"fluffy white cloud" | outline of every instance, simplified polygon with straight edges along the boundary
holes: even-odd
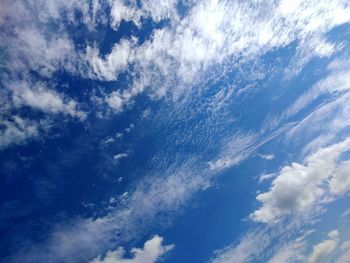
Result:
[[[339,234],[337,230],[331,231],[328,235],[330,239],[325,240],[313,246],[313,250],[307,261],[309,263],[316,263],[325,262],[325,261],[330,254],[336,249],[338,242],[339,242],[338,237]]]
[[[119,248],[114,251],[108,251],[104,257],[100,256],[89,262],[92,263],[154,263],[158,261],[162,255],[163,255],[174,248],[174,245],[165,245],[167,246],[162,245],[163,238],[157,235],[145,242],[144,247],[140,249],[138,248],[132,248],[131,250],[132,258],[125,258],[125,252],[123,248]]]
[[[262,203],[262,206],[249,216],[254,220],[269,223],[275,222],[279,220],[281,216],[294,212],[307,211],[316,201],[320,202],[322,197],[328,190],[324,188],[324,184],[329,179],[336,174],[339,159],[342,154],[350,149],[350,138],[346,140],[322,149],[307,158],[305,164],[293,163],[290,165],[283,167],[278,175],[273,181],[269,191],[260,194],[255,198]],[[343,171],[340,165],[340,171]]]

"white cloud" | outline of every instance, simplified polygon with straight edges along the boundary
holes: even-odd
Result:
[[[220,171],[231,167],[238,164],[242,161],[246,159],[257,147],[257,142],[256,144],[257,136],[250,134],[245,135],[237,134],[226,140],[223,143],[223,148],[220,153],[218,158],[214,160],[208,162],[209,169],[213,171]]]
[[[158,1],[146,0],[141,2],[140,5],[136,1],[114,0],[110,0],[111,10],[110,16],[111,18],[111,26],[116,30],[118,29],[121,22],[123,20],[132,22],[139,27],[141,27],[141,18],[151,17],[153,21],[158,22],[163,19],[170,18],[173,20],[177,20],[177,15],[176,8],[177,0]]]
[[[350,189],[350,162],[349,160],[347,161],[341,162],[339,166],[331,178],[329,183],[331,192],[335,193],[336,194],[342,194],[348,192]]]
[[[297,241],[290,243],[287,244],[283,246],[273,255],[271,259],[269,259],[268,263],[282,263],[280,262],[287,263],[305,262],[305,257],[302,253],[302,249],[303,251],[305,247],[305,241],[303,240],[297,240]]]
[[[350,138],[346,140],[322,149],[308,157],[305,164],[293,163],[290,165],[283,167],[278,175],[273,181],[270,188],[267,192],[259,194],[256,199],[262,203],[262,206],[249,216],[254,220],[268,223],[277,222],[282,216],[295,212],[307,211],[316,201],[320,202],[322,197],[327,191],[323,186],[326,181],[332,177],[337,170],[338,159],[342,154],[350,149]]]
[[[265,160],[273,160],[275,156],[272,154],[259,154],[259,158],[260,157]]]
[[[309,105],[320,96],[325,94],[336,95],[342,92],[347,92],[350,88],[350,66],[349,60],[334,60],[328,67],[328,76],[325,78],[320,80],[309,90],[293,103],[293,105],[285,112],[283,117],[287,118],[296,114]]]
[[[60,113],[65,114],[82,119],[86,119],[86,113],[81,111],[77,110],[77,102],[66,98],[61,94],[47,88],[41,83],[36,83],[34,87],[29,87],[26,85],[31,85],[31,83],[24,83],[17,83],[13,84],[12,93],[12,99],[15,107],[29,106],[35,109],[40,110],[47,113]]]
[[[350,260],[350,241],[347,241],[343,243],[340,248],[341,249],[341,253],[340,254],[336,260],[335,263],[348,263]]]
[[[318,263],[325,262],[325,261],[330,254],[336,249],[338,242],[339,242],[338,237],[339,234],[337,230],[331,231],[328,235],[330,239],[325,240],[313,246],[313,250],[307,261],[309,263]]]
[[[163,238],[157,235],[145,242],[144,247],[140,249],[138,248],[132,248],[131,250],[132,258],[125,258],[125,252],[123,248],[119,248],[114,251],[108,251],[104,257],[100,256],[89,262],[92,263],[154,263],[158,261],[163,255],[173,249],[175,245],[169,245],[163,246],[162,244]]]
[[[207,0],[195,4],[191,6],[187,16],[180,19],[169,10],[174,9],[175,1],[166,1],[160,6],[158,2],[148,1],[141,4],[140,8],[132,1],[127,5],[122,1],[112,1],[110,4],[119,6],[111,16],[115,24],[119,24],[122,19],[131,20],[138,24],[141,16],[150,17],[154,20],[168,18],[173,22],[163,28],[154,30],[150,40],[145,41],[142,45],[133,47],[128,65],[119,62],[113,61],[115,49],[105,58],[104,63],[110,67],[99,67],[97,77],[110,80],[115,79],[119,71],[128,70],[131,64],[135,81],[142,87],[135,92],[132,84],[129,91],[122,91],[130,96],[122,96],[120,92],[117,110],[122,105],[129,103],[140,93],[147,90],[152,97],[160,98],[169,93],[175,97],[204,80],[208,79],[208,69],[219,67],[224,72],[226,67],[231,67],[235,64],[246,63],[251,59],[255,58],[296,41],[299,45],[297,50],[301,50],[310,57],[317,56],[330,56],[336,48],[332,43],[328,43],[324,37],[327,32],[337,26],[350,21],[346,14],[350,12],[350,5],[345,1],[322,1],[310,0],[288,4],[284,1],[274,3],[265,1],[252,3],[232,2],[212,0]],[[98,52],[94,52],[93,59],[99,62]],[[304,55],[299,58],[304,59]]]
[[[122,159],[127,158],[129,155],[129,153],[125,152],[127,153],[119,153],[113,156],[113,158],[117,161],[121,160]]]
[[[240,240],[238,245],[233,245],[221,250],[215,252],[214,258],[209,263],[225,263],[230,262],[241,263],[245,263],[249,262],[256,257],[263,251],[267,248],[270,242],[270,239],[267,233],[263,231],[254,231],[247,234]]]
[[[266,174],[264,173],[259,176],[259,181],[260,183],[266,180],[268,180],[277,176],[276,175],[275,173],[270,173]]]
[[[98,50],[96,48],[92,48],[88,46],[86,52],[87,60],[90,64],[94,73],[95,73],[97,77],[107,80],[113,80],[117,79],[119,72],[126,69],[128,65],[131,58],[132,48],[133,50],[134,46],[132,42],[126,40],[122,40],[121,42],[114,45],[112,50],[110,54],[109,54],[104,58],[100,58]]]
[[[1,121],[2,126],[0,130],[0,149],[5,148],[12,144],[20,144],[24,143],[27,139],[32,138],[38,136],[39,132],[39,123],[25,119],[24,119],[19,116],[14,116],[10,119],[6,119]]]

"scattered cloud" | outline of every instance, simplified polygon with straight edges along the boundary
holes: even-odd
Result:
[[[89,263],[154,263],[158,261],[160,257],[174,248],[174,245],[169,245],[163,246],[162,244],[163,238],[157,235],[147,241],[146,241],[143,248],[132,248],[131,250],[132,258],[125,258],[125,250],[121,247],[114,251],[108,251],[105,256],[99,256]]]
[[[127,158],[129,155],[129,153],[127,152],[123,153],[119,153],[113,156],[114,160],[119,161],[122,159]]]
[[[259,154],[259,157],[265,160],[270,161],[268,160],[272,160],[276,157],[272,154]]]
[[[277,175],[274,173],[269,173],[267,174],[263,173],[265,174],[261,174],[259,178],[259,183],[264,182],[262,181],[268,180],[275,177]]]

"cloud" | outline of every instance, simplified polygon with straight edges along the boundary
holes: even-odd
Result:
[[[114,0],[110,0],[111,11],[110,15],[111,19],[111,25],[114,30],[118,30],[120,24],[123,20],[132,22],[139,27],[141,27],[141,18],[146,18],[150,17],[154,22],[158,22],[165,19],[177,20],[177,14],[176,9],[177,0],[171,0],[159,2],[150,0],[142,1],[140,4],[135,1]]]
[[[286,110],[283,117],[287,118],[296,114],[305,108],[322,95],[328,94],[331,95],[337,95],[340,93],[347,92],[350,88],[350,67],[349,60],[341,60],[337,59],[328,65],[328,76],[318,81],[315,85],[299,98],[295,101],[291,107]]]
[[[134,83],[127,88],[131,90],[122,92],[131,96],[123,96],[119,90],[117,106],[131,103],[141,92],[148,91],[151,98],[162,98],[168,93],[177,98],[183,92],[210,78],[209,69],[213,72],[216,67],[221,73],[248,62],[269,52],[288,45],[297,40],[298,50],[303,50],[309,57],[320,56],[330,56],[336,48],[325,40],[325,36],[332,28],[350,21],[347,15],[350,9],[349,5],[343,1],[305,1],[294,3],[293,8],[283,1],[276,3],[265,2],[247,3],[211,0],[207,0],[188,6],[187,15],[181,18],[168,10],[176,10],[174,1],[166,1],[161,5],[152,1],[143,2],[139,8],[132,0],[128,5],[122,1],[112,1],[112,25],[117,26],[122,19],[131,21],[140,26],[140,17],[149,17],[156,21],[167,18],[171,21],[161,29],[156,29],[151,33],[151,38],[140,45],[134,45],[135,41],[123,39],[104,59],[100,58],[97,51],[92,54],[87,52],[91,61],[99,61],[104,60],[102,64],[110,66],[93,67],[97,77],[108,80],[117,79],[119,72],[132,70],[133,81],[142,87],[135,90]],[[125,59],[118,61],[114,59],[124,47],[118,47],[122,43],[133,46],[127,65],[124,63]],[[113,109],[115,104],[109,104]]]
[[[238,164],[252,154],[257,147],[258,147],[256,142],[257,140],[257,136],[252,134],[245,134],[247,135],[240,134],[236,134],[224,142],[223,143],[223,148],[220,153],[218,158],[208,162],[209,169],[217,172],[231,167]]]
[[[30,120],[24,119],[19,116],[13,116],[9,119],[2,120],[1,124],[0,135],[0,149],[3,149],[13,144],[20,144],[24,143],[27,139],[36,137],[39,133],[39,123]]]
[[[345,263],[349,262],[350,258],[350,241],[347,241],[343,243],[340,248],[341,252],[337,259],[336,259],[335,263]]]
[[[268,160],[272,160],[276,157],[272,154],[259,154],[259,157],[265,160],[270,161]]]
[[[336,249],[338,242],[339,242],[338,237],[339,234],[337,230],[331,231],[328,235],[330,239],[325,240],[313,246],[313,250],[307,261],[309,263],[314,263],[325,262],[325,261],[330,254]]]
[[[68,115],[82,119],[82,120],[86,118],[86,113],[81,111],[77,110],[77,102],[66,98],[62,95],[53,90],[46,88],[42,83],[36,82],[34,87],[29,87],[26,85],[34,85],[31,83],[27,83],[17,83],[13,84],[12,93],[12,99],[15,107],[20,107],[27,106],[47,113],[51,113],[56,114],[60,113]]]
[[[131,59],[132,51],[135,45],[131,42],[126,40],[122,40],[121,42],[114,45],[110,54],[109,54],[104,58],[100,58],[97,48],[92,48],[88,46],[86,52],[87,60],[90,64],[94,73],[95,73],[97,78],[108,80],[113,80],[117,79],[119,72],[126,69]]]
[[[143,249],[135,248],[131,249],[132,258],[124,258],[125,252],[123,248],[119,248],[114,251],[108,251],[104,257],[100,256],[89,262],[92,263],[153,263],[157,262],[160,257],[174,248],[174,245],[169,245],[163,246],[162,244],[163,238],[157,235],[145,242]]]
[[[228,263],[226,262],[244,263],[249,262],[256,257],[266,249],[271,241],[269,236],[266,231],[261,230],[257,230],[251,232],[247,234],[239,241],[238,245],[233,245],[223,249],[215,252],[214,258],[209,263]]]
[[[350,189],[350,180],[349,176],[350,168],[350,160],[342,162],[341,163],[333,175],[329,182],[331,192],[337,194],[342,194],[348,192]]]
[[[129,155],[129,153],[125,152],[127,153],[119,153],[113,156],[113,158],[117,161],[121,160],[122,159],[127,158]]]
[[[322,186],[337,172],[339,158],[342,154],[350,149],[350,138],[346,140],[322,149],[308,157],[305,164],[296,163],[283,167],[277,176],[273,181],[270,188],[267,192],[257,195],[256,199],[263,205],[249,216],[254,220],[267,223],[272,223],[278,221],[282,216],[287,215],[293,212],[298,212],[307,211],[316,201],[320,202],[322,197],[328,191]]]
[[[269,259],[268,263],[281,263],[279,262],[287,263],[304,262],[305,260],[305,256],[301,253],[304,249],[306,245],[305,243],[306,243],[303,239],[299,239],[294,242],[288,243],[284,245],[273,255],[271,259]]]
[[[32,243],[26,247],[23,247],[6,259],[9,262],[23,262],[27,263],[42,262],[49,258],[51,262],[60,262],[64,261],[75,262],[86,262],[100,254],[108,248],[122,242],[127,242],[139,240],[149,229],[149,225],[156,223],[161,225],[169,220],[168,214],[173,216],[181,211],[191,197],[196,193],[207,188],[210,184],[210,176],[203,176],[207,173],[204,167],[198,169],[198,163],[191,163],[187,162],[181,166],[177,164],[164,170],[157,166],[153,171],[148,171],[148,175],[143,176],[134,187],[129,189],[126,193],[118,197],[117,205],[107,212],[106,214],[96,218],[75,219],[69,222],[62,222],[62,224],[55,224],[52,231],[44,242],[40,243]],[[153,244],[159,242],[159,238],[150,243]],[[118,255],[118,249],[116,251],[110,255]],[[96,260],[103,260],[100,257]]]

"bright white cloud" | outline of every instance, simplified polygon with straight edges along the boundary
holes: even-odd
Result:
[[[316,201],[320,202],[322,197],[327,191],[322,185],[334,175],[337,169],[339,158],[342,154],[350,149],[350,138],[346,140],[322,149],[307,158],[305,164],[296,163],[283,167],[278,175],[273,181],[270,188],[267,192],[259,194],[256,199],[263,205],[249,216],[254,220],[269,223],[279,220],[281,216],[296,212],[307,211]]]
[[[146,241],[143,248],[132,248],[131,250],[132,258],[125,258],[125,252],[123,248],[119,248],[114,251],[108,251],[105,256],[99,256],[89,263],[154,263],[158,261],[163,255],[173,249],[175,245],[165,245],[167,246],[162,245],[163,238],[157,235],[150,239],[151,240]]]

